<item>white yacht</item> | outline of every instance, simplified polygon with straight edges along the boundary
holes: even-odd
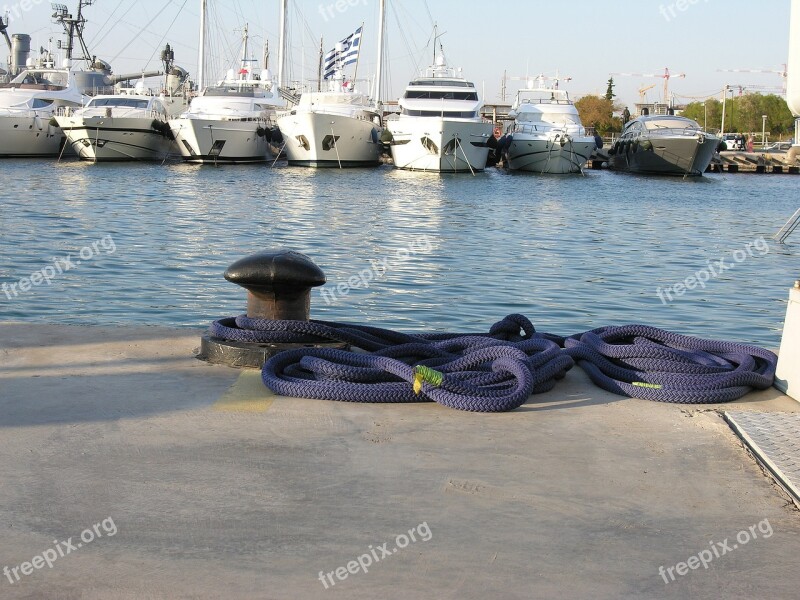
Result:
[[[423,76],[411,81],[399,101],[400,115],[386,122],[391,135],[391,151],[395,167],[403,169],[445,172],[481,171],[485,168],[489,151],[487,142],[493,131],[493,125],[481,117],[480,113],[483,103],[474,84],[463,78],[459,72],[447,66],[444,54],[440,53],[435,59],[435,65],[428,68]]]
[[[247,59],[247,27],[245,27],[241,67],[237,73],[230,69],[225,79],[213,86],[209,86],[198,96],[191,100],[188,109],[175,118],[169,120],[169,126],[184,160],[194,163],[234,163],[263,162],[272,157],[271,141],[274,131],[274,120],[276,105],[279,101],[273,88],[271,77],[266,69],[259,75],[252,72],[248,65],[252,61]]]
[[[542,79],[537,79],[536,85],[532,80],[528,88],[520,90],[508,116],[515,120],[508,133],[502,150],[510,169],[540,173],[561,174],[581,172],[596,146],[594,136],[588,135],[581,122],[578,112],[566,91],[547,87]]]
[[[158,97],[150,96],[121,94],[117,95],[103,95],[92,98],[86,106],[76,110],[68,116],[56,116],[55,119],[75,153],[82,159],[92,161],[163,160],[176,151],[171,131],[167,123],[168,117],[167,109]]]
[[[368,96],[355,91],[353,82],[346,79],[343,71],[344,65],[356,62],[360,47],[361,27],[356,32],[338,44],[326,57],[326,77],[329,87],[327,92],[303,92],[297,105],[279,116],[278,125],[285,142],[285,152],[290,165],[317,167],[366,167],[379,165],[382,147],[380,141],[382,129],[380,112]]]
[[[278,126],[285,142],[285,150],[289,165],[319,167],[365,167],[378,165],[381,151],[380,136],[382,131],[380,115],[367,96],[340,88],[326,92],[311,92],[302,94],[298,105],[278,118]],[[341,79],[331,85],[341,85]]]
[[[9,83],[0,84],[0,156],[25,156],[30,157],[59,156],[65,139],[54,118],[85,105],[90,96],[105,93],[114,93],[114,85],[123,81],[160,74],[159,72],[148,72],[125,75],[113,75],[109,64],[90,54],[82,35],[86,21],[82,9],[92,4],[92,0],[79,0],[75,16],[62,4],[53,4],[55,22],[63,26],[67,39],[65,44],[58,46],[66,51],[63,60],[63,68],[56,68],[56,60],[50,50],[42,48],[38,60],[31,57],[31,35],[15,34],[9,38],[5,32],[8,24],[0,19],[0,32],[4,33],[11,52],[9,67],[13,77]],[[82,70],[73,69],[73,50],[81,49],[82,56],[75,61],[85,63]]]
[[[67,108],[77,108],[83,105],[86,99],[76,83],[74,73],[65,69],[43,68],[29,68],[24,70],[8,84],[0,84],[0,156],[37,157],[58,156],[65,136],[50,119]]]
[[[168,122],[184,161],[196,163],[229,163],[262,162],[268,160],[272,155],[270,139],[275,111],[275,97],[258,80],[224,80],[219,85],[207,88],[202,95],[191,100],[188,110]]]

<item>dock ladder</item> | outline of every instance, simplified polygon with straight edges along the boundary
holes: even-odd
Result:
[[[775,240],[779,243],[783,243],[800,225],[800,208],[794,214],[779,231],[773,238]]]

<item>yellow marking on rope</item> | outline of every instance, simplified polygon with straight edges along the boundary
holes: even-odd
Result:
[[[425,366],[418,365],[413,368],[414,377],[413,388],[415,394],[418,395],[422,389],[423,382],[428,383],[436,387],[439,387],[443,381],[444,375],[440,372]]]
[[[643,382],[632,382],[633,387],[634,386],[647,388],[654,389],[662,389],[662,385],[658,384],[654,384]]]
[[[264,386],[261,377],[261,371],[256,369],[244,369],[239,377],[213,405],[211,409],[216,411],[262,413],[267,411],[273,403],[274,394]]]

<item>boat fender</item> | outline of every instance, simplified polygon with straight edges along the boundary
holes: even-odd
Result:
[[[640,147],[645,151],[650,151],[653,149],[653,145],[651,141],[649,140],[645,140],[641,142]]]
[[[638,151],[639,147],[639,142],[640,141],[636,140],[632,142],[632,152],[635,153]]]
[[[373,127],[371,131],[371,140],[373,144],[377,144],[379,141],[379,135],[377,130]]]
[[[721,140],[717,146],[717,152],[726,151],[728,148],[726,142]]]
[[[53,127],[57,128],[59,126],[55,117],[51,117],[48,123],[51,127]]]
[[[265,137],[267,133],[266,129],[260,126],[256,128],[256,135],[259,137]]]
[[[274,143],[278,144],[282,144],[284,140],[282,133],[278,127],[274,126],[271,130],[271,139]]]

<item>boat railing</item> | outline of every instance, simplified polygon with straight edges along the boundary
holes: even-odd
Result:
[[[580,135],[585,135],[585,129],[576,125],[574,126],[567,126],[551,124],[544,124],[540,125],[516,123],[510,128],[513,133],[541,134],[550,133],[558,133]]]
[[[525,104],[538,105],[545,105],[543,104],[552,105],[571,105],[574,103],[568,99],[548,98],[535,98],[533,99],[523,99],[518,103],[521,105]]]
[[[711,135],[700,129],[685,127],[687,128],[664,128],[641,130],[623,133],[619,138],[621,140],[636,140],[645,137],[653,137],[672,136],[689,137],[706,136]]]
[[[684,128],[663,128],[647,129],[646,134],[651,136],[653,135],[664,136],[668,135],[673,136],[677,135],[690,137],[699,135],[703,133],[700,129],[686,127]]]

